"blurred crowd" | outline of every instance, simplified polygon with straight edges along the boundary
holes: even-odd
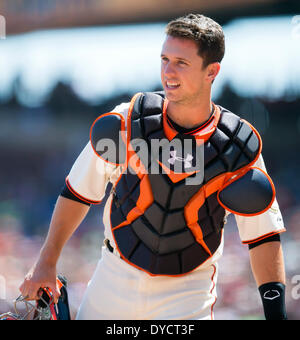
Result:
[[[22,107],[12,98],[10,102],[0,105],[2,123],[0,129],[1,172],[0,221],[0,314],[13,308],[12,302],[19,294],[18,288],[27,272],[37,257],[47,231],[55,202],[64,184],[64,180],[77,156],[88,140],[89,128],[94,119],[101,113],[107,112],[127,96],[111,99],[97,107],[91,107],[71,100],[66,94],[69,90],[64,88],[64,98],[70,99],[64,102],[60,91],[54,90],[50,104],[42,108],[30,109]],[[300,288],[296,286],[300,279],[300,245],[299,164],[296,147],[299,139],[300,126],[296,112],[300,110],[300,100],[293,102],[263,103],[269,115],[269,123],[262,128],[265,151],[264,156],[268,170],[276,185],[277,195],[287,230],[281,237],[285,256],[287,279],[287,305],[289,319],[300,319]],[[233,216],[231,215],[225,229],[225,244],[223,257],[219,263],[218,298],[214,308],[216,319],[255,319],[264,318],[259,295],[250,269],[248,247],[241,244]],[[74,319],[85,288],[101,255],[101,248],[103,240],[102,205],[93,206],[85,220],[67,244],[58,265],[58,271],[67,277],[69,284],[69,297],[72,316]],[[228,93],[218,100],[224,106],[234,111],[241,107],[246,100]],[[248,111],[248,119],[252,117]]]

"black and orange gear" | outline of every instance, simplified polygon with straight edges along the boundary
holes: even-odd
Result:
[[[179,276],[191,272],[210,258],[216,251],[221,243],[228,198],[233,193],[228,183],[239,180],[250,171],[256,171],[252,166],[260,155],[262,146],[261,139],[257,131],[248,123],[229,111],[215,104],[212,118],[201,128],[187,134],[178,133],[168,122],[166,115],[168,102],[162,93],[138,93],[132,98],[127,119],[127,138],[121,148],[127,152],[123,156],[122,173],[114,185],[110,216],[112,233],[117,248],[123,260],[151,275]],[[275,190],[270,178],[267,192],[271,193],[254,212],[252,210],[245,212],[252,215],[261,213],[271,205],[275,197]],[[95,152],[101,157],[96,148],[96,142],[101,136],[101,115],[91,129],[91,142]],[[136,150],[136,141],[142,141],[148,145],[149,157],[143,157]],[[165,146],[176,139],[182,140],[181,146],[189,139],[189,150],[180,149],[174,144],[171,151]],[[111,127],[113,131],[118,130],[124,132],[125,128],[122,119],[113,119],[119,123]],[[162,146],[157,153],[151,152],[152,140],[158,140]],[[197,160],[198,154],[203,156],[202,163],[190,164],[185,168],[186,159]],[[173,157],[172,162],[167,162],[163,152],[169,152]],[[202,178],[197,184],[186,181],[198,178]],[[180,172],[174,165],[177,159],[181,165]],[[238,214],[240,209],[238,203],[234,208]],[[253,189],[254,195],[259,191]]]

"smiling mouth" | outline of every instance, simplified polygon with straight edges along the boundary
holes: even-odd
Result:
[[[166,87],[169,89],[176,89],[180,87],[180,84],[178,82],[166,81]]]

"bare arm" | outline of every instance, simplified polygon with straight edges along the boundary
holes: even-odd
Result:
[[[49,287],[53,291],[56,302],[59,296],[59,290],[56,284],[56,265],[62,250],[64,246],[79,226],[89,211],[89,206],[63,197],[59,195],[52,217],[47,237],[41,250],[37,261],[26,276],[20,288],[20,290],[23,296],[28,296],[29,299],[37,299],[39,287]]]
[[[57,201],[53,214],[51,221],[49,231],[46,240],[42,249],[40,257],[46,262],[53,265],[57,263],[60,254],[65,244],[73,234],[79,226],[87,214],[89,210],[89,206],[60,196]]]
[[[268,320],[286,320],[287,316],[285,302],[285,274],[283,254],[280,241],[273,241],[258,245],[258,246],[250,250],[250,258],[252,269],[258,288],[262,301],[265,318]]]
[[[253,274],[258,287],[265,283],[272,282],[280,282],[285,284],[285,274],[283,254],[281,244],[282,243],[274,241],[276,242],[268,242],[260,245],[254,248],[249,251],[250,255],[250,261]]]

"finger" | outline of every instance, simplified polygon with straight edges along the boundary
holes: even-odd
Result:
[[[60,289],[57,283],[53,288],[52,293],[53,291],[54,302],[57,303],[58,303],[59,297],[61,296]]]
[[[27,300],[38,300],[39,298],[39,293],[40,285],[35,283],[31,283],[27,291],[27,294],[24,296],[28,295]]]
[[[29,287],[28,283],[25,279],[24,281],[19,288],[20,292],[22,296],[27,298],[30,296],[28,295]]]
[[[30,286],[32,285],[31,276],[32,275],[27,274],[24,279],[22,283],[19,288],[20,291],[23,297],[25,296],[29,296],[29,294]]]
[[[44,286],[47,287],[51,292],[53,299],[54,303],[58,303],[58,300],[61,294],[60,295],[60,291],[59,289],[56,285],[52,284],[49,284]]]
[[[24,297],[25,289],[25,283],[23,282],[19,287],[20,294],[21,293]]]
[[[43,288],[40,288],[37,293],[38,297],[41,298],[44,292]]]
[[[28,284],[30,280],[30,276],[29,278],[28,274],[24,277],[23,281],[19,287],[20,292],[22,293],[26,290],[28,289]]]

